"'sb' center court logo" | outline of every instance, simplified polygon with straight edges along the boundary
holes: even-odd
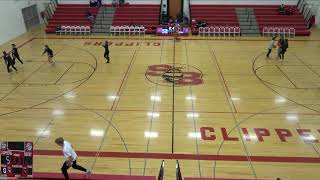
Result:
[[[203,78],[202,80],[203,75],[201,71],[198,69],[192,66],[183,64],[175,64],[174,66],[170,64],[157,64],[159,65],[154,65],[148,66],[148,68],[145,74],[147,79],[151,82],[159,85],[166,86],[174,86],[172,85],[178,86],[199,85],[203,83]]]

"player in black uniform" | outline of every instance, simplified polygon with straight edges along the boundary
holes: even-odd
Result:
[[[10,66],[17,72],[17,70],[14,65],[15,64],[13,59],[11,58],[10,54],[9,54],[4,51],[3,52],[3,57],[5,62],[7,66],[7,70],[9,74],[12,70],[11,71]]]
[[[17,49],[15,44],[12,44],[12,55],[14,62],[16,58],[17,59],[19,60],[22,65],[23,63],[23,62],[20,58],[18,51],[18,49]]]
[[[108,45],[108,41],[105,41],[105,44],[102,46],[105,48],[104,57],[106,59],[106,63],[110,63],[109,52]]]
[[[45,49],[43,53],[43,56],[46,52],[48,56],[48,62],[52,64],[53,66],[55,63],[55,61],[53,59],[53,53],[52,49],[50,49],[48,45],[45,45]]]

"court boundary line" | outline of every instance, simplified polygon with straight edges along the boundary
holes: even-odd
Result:
[[[175,115],[175,81],[172,81],[172,109],[171,116],[172,116],[171,123],[171,152],[173,155],[174,151],[174,133],[175,123],[174,119]],[[175,61],[176,53],[175,54],[176,48],[176,38],[174,35],[173,44],[173,69],[175,69]],[[173,72],[173,77],[175,77],[175,70]]]
[[[151,113],[152,113],[150,118],[149,133],[153,130],[152,129],[154,119],[154,115],[156,103],[156,100],[153,100],[152,105],[152,109]],[[159,85],[158,82],[160,78],[161,77],[157,76],[157,83],[155,83],[155,89],[154,96],[157,96],[158,88]],[[143,176],[145,176],[146,169],[147,163],[147,159],[144,160]],[[151,138],[149,135],[148,139],[146,151],[148,154],[149,150],[150,144],[150,138]],[[162,63],[163,57],[163,52],[164,51],[160,51],[160,64]],[[165,43],[162,43],[161,46],[161,50],[163,49],[163,44]]]
[[[127,79],[128,73],[132,64],[133,59],[136,57],[136,51],[134,51],[130,61],[128,65],[127,69],[123,77],[120,85],[116,94],[116,96],[115,100],[114,100],[112,105],[110,109],[108,110],[113,111],[114,111],[113,107],[114,107],[116,103],[119,103],[120,99],[119,95],[121,90],[122,90],[122,88],[124,84],[125,79]]]
[[[81,157],[89,157],[112,158],[116,158],[139,159],[165,159],[178,160],[176,159],[183,160],[195,160],[214,161],[212,160],[219,161],[238,161],[245,162],[249,161],[246,155],[222,155],[198,154],[200,155],[195,154],[165,153],[150,153],[128,152],[111,152],[107,151],[103,152],[91,151],[77,151],[77,154]],[[279,156],[250,156],[250,160],[253,162],[262,162],[269,163],[273,162],[284,163],[311,163],[320,164],[320,157],[311,157]],[[36,156],[62,156],[62,150],[45,150],[35,149],[33,153],[35,157]]]
[[[74,66],[74,63],[72,63],[62,74],[55,82],[54,85],[58,85],[57,84],[65,75],[66,74],[67,74],[70,69]]]
[[[220,82],[223,87],[225,96],[227,100],[230,111],[235,124],[235,126],[233,126],[237,129],[239,136],[240,137],[241,137],[240,128],[239,122],[238,121],[235,115],[236,111],[235,106],[232,99],[231,100],[232,97],[228,88],[221,69],[217,58],[214,52],[215,51],[210,51],[211,56],[211,61],[216,70],[219,77]],[[256,171],[253,165],[252,160],[247,147],[242,138],[239,139],[241,139],[241,143],[243,148],[245,152],[244,152],[246,156],[244,157],[246,158],[248,163],[251,168],[253,175],[254,178],[257,179],[257,176]],[[216,173],[216,171],[217,161],[214,161],[214,166],[213,177],[215,177]],[[220,146],[220,149],[219,149],[217,154],[219,155],[220,150],[222,146]],[[209,45],[207,43],[209,50],[211,50]],[[235,111],[232,110],[232,106],[233,107]]]
[[[122,112],[120,111],[127,112],[150,112],[150,110],[146,109],[126,109],[112,110],[106,109],[100,108],[102,109],[82,108],[67,108],[63,110],[78,111],[86,110],[95,111],[117,111]],[[235,114],[252,114],[271,115],[285,115],[289,113],[273,112],[267,113],[261,112],[263,113],[249,112],[238,112]],[[218,112],[210,111],[197,111],[198,113],[211,114],[229,114],[232,112],[222,112],[216,111]],[[320,115],[320,113],[296,113],[299,115],[312,116],[316,115]],[[29,108],[29,109],[38,110],[44,110],[53,109],[55,108],[37,107]],[[0,108],[11,109],[26,109],[23,107],[1,107],[0,105]],[[191,111],[185,110],[175,110],[176,113],[186,113]],[[157,112],[164,113],[169,113],[173,111],[169,110],[160,110]],[[305,104],[308,105],[319,105],[317,104]],[[320,100],[318,99],[307,99],[310,100]]]
[[[123,92],[123,88],[121,87],[124,87],[129,77],[129,73],[131,70],[136,58],[137,54],[137,53],[135,50],[134,53],[133,53],[129,64],[128,64],[126,72],[123,78],[120,86],[115,99],[113,103],[114,107],[114,110],[110,109],[111,113],[108,124],[104,131],[105,133],[102,139],[97,152],[95,156],[95,158],[92,164],[91,169],[94,169],[98,157],[99,157],[102,147],[105,142],[107,138],[109,129],[112,124],[116,111],[115,111],[117,108],[120,102],[120,98]],[[129,175],[131,175],[132,171],[130,159],[128,159],[129,165]],[[125,145],[126,150],[128,151],[127,147]],[[120,129],[119,132],[120,134]]]
[[[75,39],[79,40],[90,39],[94,40],[95,39],[100,39],[123,40],[163,40],[173,40],[174,38],[175,37],[167,38],[154,38],[150,37],[146,38],[128,38],[126,37],[122,38],[104,37],[64,37],[36,37],[33,39]],[[181,39],[179,40],[184,40],[188,41],[188,40],[213,41],[269,41],[269,39],[226,39],[212,39],[194,38],[184,38],[178,37]],[[319,40],[315,39],[316,40],[305,39],[307,40],[299,39],[290,39],[290,41],[304,42],[316,42],[320,41],[320,38]]]
[[[261,65],[263,66],[258,67],[255,69],[254,70],[255,75],[253,76],[257,77],[258,76],[261,81],[273,86],[275,86],[279,88],[283,88],[291,90],[297,90],[295,89],[306,90],[316,90],[320,89],[320,87],[288,87],[280,85],[275,84],[274,82],[270,82],[266,80],[263,79],[263,77],[267,76],[271,76],[269,75],[257,74],[259,73],[256,73],[260,71],[257,71],[265,67],[269,67],[265,65]],[[274,77],[276,77],[275,74]]]
[[[294,53],[292,53],[302,64],[308,67],[308,69],[312,71],[316,76],[320,77],[320,74],[313,69],[312,70],[312,66],[313,66],[315,65],[311,65],[303,61],[299,56]]]
[[[192,113],[193,117],[192,115],[194,129],[194,133],[197,133],[197,129],[198,129],[196,124],[195,113],[194,100],[191,98]],[[185,48],[186,58],[185,58],[187,62],[188,73],[189,71],[190,73],[189,60],[188,51],[188,47],[186,41],[184,41],[185,43]],[[197,155],[199,155],[199,147],[198,138],[195,138],[196,148]],[[201,168],[201,164],[199,160],[198,161],[198,169],[200,177],[200,178],[202,177]],[[189,87],[189,92],[191,97],[193,97],[192,85],[187,86]]]
[[[265,53],[260,53],[260,55],[259,55],[254,58],[251,67],[252,65],[252,70],[257,79],[261,82],[262,86],[263,85],[270,90],[275,93],[283,97],[289,101],[297,105],[298,106],[303,107],[319,114],[320,114],[320,111],[316,109],[310,107],[304,104],[297,102],[297,100],[293,100],[293,99],[287,96],[282,95],[282,93],[278,91],[280,90],[275,90],[274,88],[269,86],[270,85],[267,85],[266,81],[262,80],[260,76],[257,73],[255,67],[256,62],[260,60],[258,59]]]
[[[230,109],[232,113],[236,113],[238,112],[234,103],[232,99],[231,99],[232,97],[230,92],[226,81],[223,74],[222,70],[220,66],[217,58],[214,51],[211,51],[211,49],[209,49],[210,51],[211,58],[210,58],[213,63],[216,64],[216,65],[218,69],[217,68],[218,77],[220,73],[220,75],[222,79],[223,88],[224,86],[228,95],[227,100],[229,105],[229,98],[230,98],[233,109],[231,107]]]
[[[284,77],[296,88],[299,88],[289,77],[277,64],[276,66],[277,68]]]
[[[52,172],[33,172],[33,179],[42,179],[44,178],[55,179],[58,177],[63,178],[63,177],[62,173]],[[244,178],[238,179],[240,178],[230,178],[222,177],[213,179],[211,178],[204,178],[194,177],[190,176],[192,177],[186,177],[183,179],[188,180],[253,180],[253,179]],[[102,178],[111,177],[125,177],[128,175],[116,174],[105,174],[100,173],[96,174],[93,174],[93,176],[98,176]],[[78,173],[69,173],[70,177],[73,178],[75,177],[73,176],[79,177],[77,176],[82,177],[86,179],[90,179],[91,176],[86,176],[82,174]],[[144,176],[142,177],[148,178],[152,178],[156,179],[157,178],[156,174],[155,176],[150,175],[148,176]],[[135,175],[130,176],[133,177],[142,178],[141,176]],[[266,180],[268,179],[262,179],[259,178],[254,180]],[[22,177],[21,179],[23,179]],[[104,177],[105,176],[107,177]]]

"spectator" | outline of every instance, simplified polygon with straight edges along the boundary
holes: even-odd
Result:
[[[90,0],[90,7],[96,7],[97,5],[97,0]]]
[[[172,16],[170,16],[169,23],[173,23],[174,21]]]
[[[275,43],[275,41],[276,37],[273,37],[268,46],[268,52],[266,56],[267,58],[271,58],[269,57],[272,51],[272,49],[276,47],[274,43]]]
[[[185,17],[184,15],[183,22],[184,25],[188,25],[189,23],[189,19],[186,15]]]
[[[207,27],[207,23],[208,22],[204,21],[203,20],[202,27]]]
[[[198,20],[196,26],[197,28],[202,27],[202,21]]]
[[[86,15],[88,20],[92,23],[94,22],[94,17],[88,9],[87,11],[87,15]]]
[[[97,5],[98,7],[102,6],[102,0],[97,0]]]
[[[286,12],[284,4],[281,4],[281,5],[278,9],[279,14],[284,15],[286,14]]]

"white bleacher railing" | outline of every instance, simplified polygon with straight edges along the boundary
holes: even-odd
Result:
[[[89,26],[70,26],[64,25],[60,27],[60,30],[56,30],[56,34],[63,35],[69,35],[67,34],[71,35],[73,34],[76,35],[87,35],[91,34],[91,27]]]
[[[199,30],[199,36],[209,36],[213,35],[215,38],[216,36],[223,37],[236,37],[238,35],[239,37],[241,33],[240,27],[220,26],[211,26],[209,27],[200,27]]]
[[[113,35],[140,35],[138,36],[142,35],[145,35],[145,32],[146,30],[144,26],[129,26],[123,25],[125,26],[111,26],[110,29],[110,34]]]
[[[291,37],[295,37],[295,28],[291,27],[263,27],[263,31],[262,33],[263,37],[268,36],[266,37],[274,36],[272,37],[278,36]]]

